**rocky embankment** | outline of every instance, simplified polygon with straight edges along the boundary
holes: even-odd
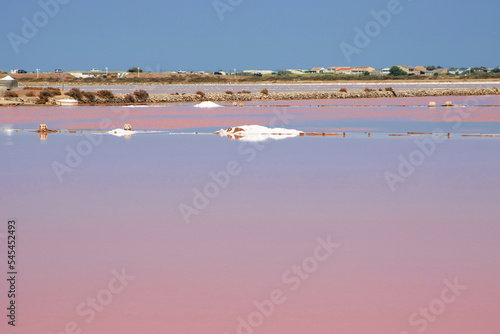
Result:
[[[442,96],[466,96],[489,95],[496,95],[500,94],[499,89],[495,88],[475,88],[473,89],[432,89],[391,91],[352,91],[342,92],[338,91],[332,92],[295,92],[273,93],[266,94],[258,93],[237,93],[233,94],[217,93],[206,93],[204,97],[197,94],[174,95],[166,94],[160,94],[150,95],[148,101],[154,103],[177,102],[199,102],[205,100],[217,102],[273,100],[304,100],[327,99],[376,98],[407,97]]]
[[[259,93],[232,93],[234,94],[220,93],[188,94],[150,94],[145,101],[140,102],[141,104],[148,103],[198,103],[202,101],[225,102],[260,101],[307,100],[347,99],[364,98],[379,98],[410,97],[465,96],[498,95],[500,94],[499,88],[455,88],[451,89],[432,89],[410,90],[377,90],[345,91],[323,92],[305,92]],[[105,99],[95,96],[93,103],[84,103],[87,101],[79,101],[84,105],[105,104],[109,105],[118,104],[131,104],[124,94],[117,94],[111,99]],[[15,98],[3,98],[0,104],[7,105],[24,105],[37,104],[37,98],[33,97],[19,97]],[[57,100],[70,97],[63,95],[49,98],[46,104],[51,105],[55,105]]]

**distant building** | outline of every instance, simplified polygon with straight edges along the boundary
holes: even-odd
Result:
[[[330,67],[326,69],[325,72],[328,73],[336,73],[336,70],[340,68],[341,67]]]
[[[306,71],[298,69],[287,69],[284,71],[287,71],[293,74],[300,75],[305,73],[303,72],[307,72]]]
[[[68,73],[76,78],[88,78],[93,77],[90,73],[74,72],[70,72]]]
[[[487,73],[491,71],[492,70],[484,67],[479,67],[477,68],[473,68],[474,72],[482,72]]]
[[[374,68],[370,67],[355,67],[351,69],[351,74],[356,75],[361,75],[367,72],[371,74],[372,73],[377,71]]]
[[[469,70],[470,69],[464,68],[450,68],[448,71],[449,74],[455,75],[459,75],[463,74]]]
[[[325,68],[321,67],[315,67],[311,69],[307,72],[310,73],[318,74],[321,73],[325,73]]]
[[[438,68],[440,69],[437,69],[434,71],[440,74],[448,74],[448,69],[442,68]]]
[[[398,65],[397,67],[404,71],[410,75],[415,75],[415,68],[407,65]]]
[[[341,67],[336,69],[336,74],[344,74],[348,75],[352,74],[352,68],[350,67]]]
[[[256,74],[263,74],[261,75],[267,74],[271,74],[275,72],[271,70],[244,70],[243,73]]]
[[[379,73],[382,75],[389,75],[390,73],[390,68],[384,68],[380,70],[379,69]]]
[[[66,73],[68,73],[74,77],[79,79],[94,78],[108,77],[109,78],[123,78],[128,74],[133,74],[129,72],[113,72],[109,71],[106,75],[106,72],[98,72],[100,73],[92,72],[93,73],[86,71],[70,71]]]
[[[424,75],[427,70],[424,66],[417,66],[414,68],[415,74],[416,75]]]
[[[18,89],[18,80],[15,79],[8,75],[7,76],[1,79],[0,80],[0,93],[4,93],[7,91],[14,90]]]

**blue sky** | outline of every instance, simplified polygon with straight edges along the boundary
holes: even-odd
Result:
[[[56,67],[65,70],[88,70],[92,68],[119,70],[137,66],[151,71],[184,70],[207,70],[311,68],[317,66],[371,66],[379,68],[398,64],[456,66],[460,67],[477,66],[495,67],[500,65],[499,20],[500,0],[461,1],[451,0],[401,0],[394,15],[382,25],[376,23],[371,11],[380,12],[399,0],[285,0],[119,0],[40,0],[45,4],[57,3],[59,7],[49,6],[52,15],[47,15],[39,1],[24,0],[3,2],[0,43],[0,69],[7,70],[20,68],[31,71],[38,67],[43,71],[53,71]],[[367,27],[372,28],[369,36],[356,45],[355,41],[356,27],[365,32]],[[350,45],[358,50],[346,57],[340,45]],[[22,27],[37,22],[36,32]]]

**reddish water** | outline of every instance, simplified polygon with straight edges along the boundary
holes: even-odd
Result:
[[[204,109],[193,108],[193,104],[156,106],[134,108],[120,107],[101,107],[51,108],[41,107],[1,108],[0,113],[0,123],[5,127],[31,129],[37,128],[40,123],[46,124],[52,129],[99,129],[105,126],[111,128],[121,127],[126,123],[132,124],[134,129],[178,130],[185,129],[202,132],[212,132],[222,127],[249,124],[269,125],[272,119],[285,125],[305,131],[352,131],[391,132],[430,132],[439,127],[445,132],[494,132],[498,129],[497,125],[500,120],[500,97],[453,97],[396,99],[288,101],[257,103],[246,103],[245,108],[233,107],[223,104],[224,108]],[[426,107],[431,99],[441,106],[450,99],[457,107],[447,108],[443,107],[431,108]]]
[[[398,174],[399,156],[406,160],[422,149],[417,138],[383,136],[373,139],[350,137],[304,137],[250,144],[211,135],[136,134],[131,139],[93,135],[55,133],[40,141],[36,133],[0,131],[0,172],[2,176],[0,242],[5,274],[7,219],[18,219],[18,308],[16,329],[7,326],[5,314],[0,325],[1,333],[89,333],[93,334],[180,333],[348,333],[497,333],[500,308],[498,287],[500,243],[499,171],[498,139],[458,137],[434,143],[434,151],[391,189],[384,174]],[[111,117],[114,124],[131,123],[137,128],[186,130],[191,129],[209,130],[244,123],[266,123],[275,115],[272,108],[229,108],[198,111],[186,105],[163,108],[132,108],[127,119],[118,119],[125,108],[40,108],[14,108],[15,117],[6,116],[5,109],[0,109],[2,127],[34,127],[42,121],[54,128],[98,128],[99,118]],[[310,107],[311,100],[276,109],[296,115],[285,128],[344,128],[336,122],[344,121],[354,128],[379,128],[383,131],[405,132],[415,128],[451,127],[454,123],[439,119],[445,108],[412,107],[424,104],[424,100],[375,100],[372,106]],[[498,107],[469,107],[470,115],[456,131],[498,132]],[[6,315],[7,286],[2,279],[0,303]],[[114,278],[123,269],[132,277],[122,283]],[[71,170],[60,174],[53,171],[58,162]],[[408,107],[382,107],[390,102],[412,104]],[[478,98],[481,104],[495,104],[493,98]],[[81,161],[67,156],[70,151],[80,152]],[[336,245],[318,248],[329,240]],[[360,101],[339,102],[357,105]]]

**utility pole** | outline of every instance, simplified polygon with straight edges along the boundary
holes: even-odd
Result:
[[[140,71],[140,67],[137,67],[138,79],[139,77]]]
[[[36,69],[37,73],[37,80],[39,77],[39,70],[41,69],[38,68]]]

